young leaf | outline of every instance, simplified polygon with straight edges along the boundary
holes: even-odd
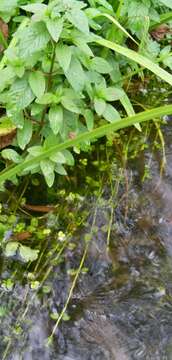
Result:
[[[52,161],[48,160],[43,160],[40,162],[40,166],[43,174],[45,178],[46,182],[49,188],[50,187],[53,185],[55,177],[54,172],[54,163]]]
[[[106,103],[103,99],[97,98],[95,98],[94,101],[94,106],[96,113],[100,116],[103,114],[106,108]]]
[[[59,132],[63,124],[63,108],[59,105],[52,105],[49,111],[49,118],[50,126],[52,130],[55,135]]]
[[[55,18],[54,20],[49,18],[47,19],[46,20],[46,25],[49,32],[51,36],[55,42],[58,42],[60,36],[63,29],[63,18]]]
[[[14,150],[12,149],[4,149],[3,151],[2,149],[1,156],[5,159],[7,159],[14,162],[15,163],[20,163],[22,160],[21,156]]]
[[[84,12],[80,10],[75,8],[76,9],[72,9],[69,13],[68,11],[66,15],[67,18],[77,29],[86,34],[89,34],[89,30],[88,21],[87,17]]]
[[[41,98],[43,95],[45,91],[45,79],[43,73],[40,71],[34,71],[36,72],[31,72],[29,76],[29,83],[32,90],[34,94],[37,98]]]
[[[30,120],[26,119],[24,121],[24,125],[22,129],[18,129],[17,134],[17,139],[19,147],[23,150],[24,150],[26,146],[29,142],[32,136],[32,122]]]
[[[56,49],[56,56],[58,61],[64,72],[66,72],[68,69],[70,65],[72,53],[71,48],[70,46],[66,45],[59,44]]]
[[[20,245],[19,250],[20,255],[25,262],[34,261],[38,258],[39,250],[35,250],[30,248],[30,247],[22,245]]]
[[[119,122],[120,116],[119,112],[112,106],[113,105],[107,104],[106,107],[105,111],[103,112],[103,116],[107,121],[112,122],[116,121],[118,120]]]
[[[112,68],[110,64],[104,59],[100,57],[95,57],[91,60],[90,65],[91,63],[91,70],[96,71],[99,73],[103,74],[110,73],[112,70]]]

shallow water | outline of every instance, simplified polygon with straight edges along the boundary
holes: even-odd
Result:
[[[40,287],[37,291],[31,288],[26,280],[27,274],[27,267],[15,260],[9,260],[2,256],[0,297],[2,307],[6,308],[6,312],[1,315],[1,323],[0,330],[1,340],[0,347],[1,359],[16,360],[113,360],[143,359],[148,360],[172,360],[172,164],[172,137],[170,125],[165,127],[167,165],[163,178],[159,176],[159,165],[158,157],[146,151],[144,162],[150,166],[150,178],[143,183],[140,179],[140,160],[131,163],[126,172],[128,183],[128,193],[122,180],[116,195],[104,181],[101,197],[94,194],[86,196],[82,199],[78,214],[87,208],[87,221],[75,232],[69,241],[78,246],[73,250],[69,246],[63,255],[61,263],[54,263],[44,285],[51,287],[49,293],[43,292]],[[69,317],[68,321],[63,321],[55,332],[52,344],[46,347],[46,340],[50,335],[56,321],[52,319],[51,314],[60,311],[64,305],[73,279],[69,274],[69,270],[78,268],[85,246],[84,235],[92,233],[84,266],[89,270],[79,277],[67,310]],[[11,276],[15,278],[15,285],[10,289],[4,288],[3,281]],[[53,227],[53,234],[49,238],[53,241],[58,226],[58,221]],[[113,169],[112,185],[116,187],[115,173]],[[48,216],[44,221],[50,224],[52,218]],[[107,251],[107,240],[110,245]]]

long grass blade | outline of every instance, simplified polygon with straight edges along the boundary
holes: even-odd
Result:
[[[139,45],[138,43],[130,34],[119,22],[118,20],[117,20],[112,16],[108,14],[104,13],[99,13],[101,14],[98,14],[94,17],[98,17],[102,16],[107,18],[108,19],[117,27],[128,37],[134,42],[138,45]]]
[[[40,155],[35,157],[34,159],[28,160],[21,163],[15,166],[0,173],[0,184],[6,180],[11,178],[17,174],[21,171],[34,164],[34,163],[38,163],[44,159],[48,158],[50,156],[54,153],[63,150],[77,145],[85,141],[91,140],[97,138],[102,137],[109,133],[135,124],[136,123],[141,123],[153,119],[158,118],[164,115],[168,115],[172,114],[172,105],[168,105],[156,108],[139,113],[136,115],[124,118],[107,125],[102,126],[91,131],[83,133],[79,135],[74,139],[68,140],[60,144],[52,146]]]
[[[150,60],[134,51],[117,44],[110,41],[97,36],[96,38],[95,36],[95,42],[100,45],[108,48],[119,53],[120,54],[136,62],[145,68],[149,69],[151,71],[160,78],[169,84],[172,85],[172,75]]]

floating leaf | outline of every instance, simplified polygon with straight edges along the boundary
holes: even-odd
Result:
[[[35,250],[30,248],[31,247],[20,245],[19,250],[20,255],[24,261],[25,262],[34,261],[38,258],[39,250]]]
[[[5,248],[5,254],[7,257],[14,256],[16,253],[19,246],[19,243],[18,242],[10,241],[12,242],[8,242]]]

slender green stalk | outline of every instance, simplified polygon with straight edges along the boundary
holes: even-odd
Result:
[[[109,133],[135,124],[136,123],[140,123],[156,118],[160,117],[164,115],[168,115],[172,114],[172,104],[144,111],[133,116],[124,118],[107,125],[102,126],[89,132],[85,132],[73,139],[69,140],[57,145],[51,147],[38,156],[30,160],[25,161],[9,169],[4,170],[0,175],[0,183],[4,182],[5,180],[9,179],[18,174],[23,170],[35,163],[38,163],[44,159],[45,159],[52,155],[52,154],[77,145],[85,141],[89,141],[93,139],[102,137]]]

